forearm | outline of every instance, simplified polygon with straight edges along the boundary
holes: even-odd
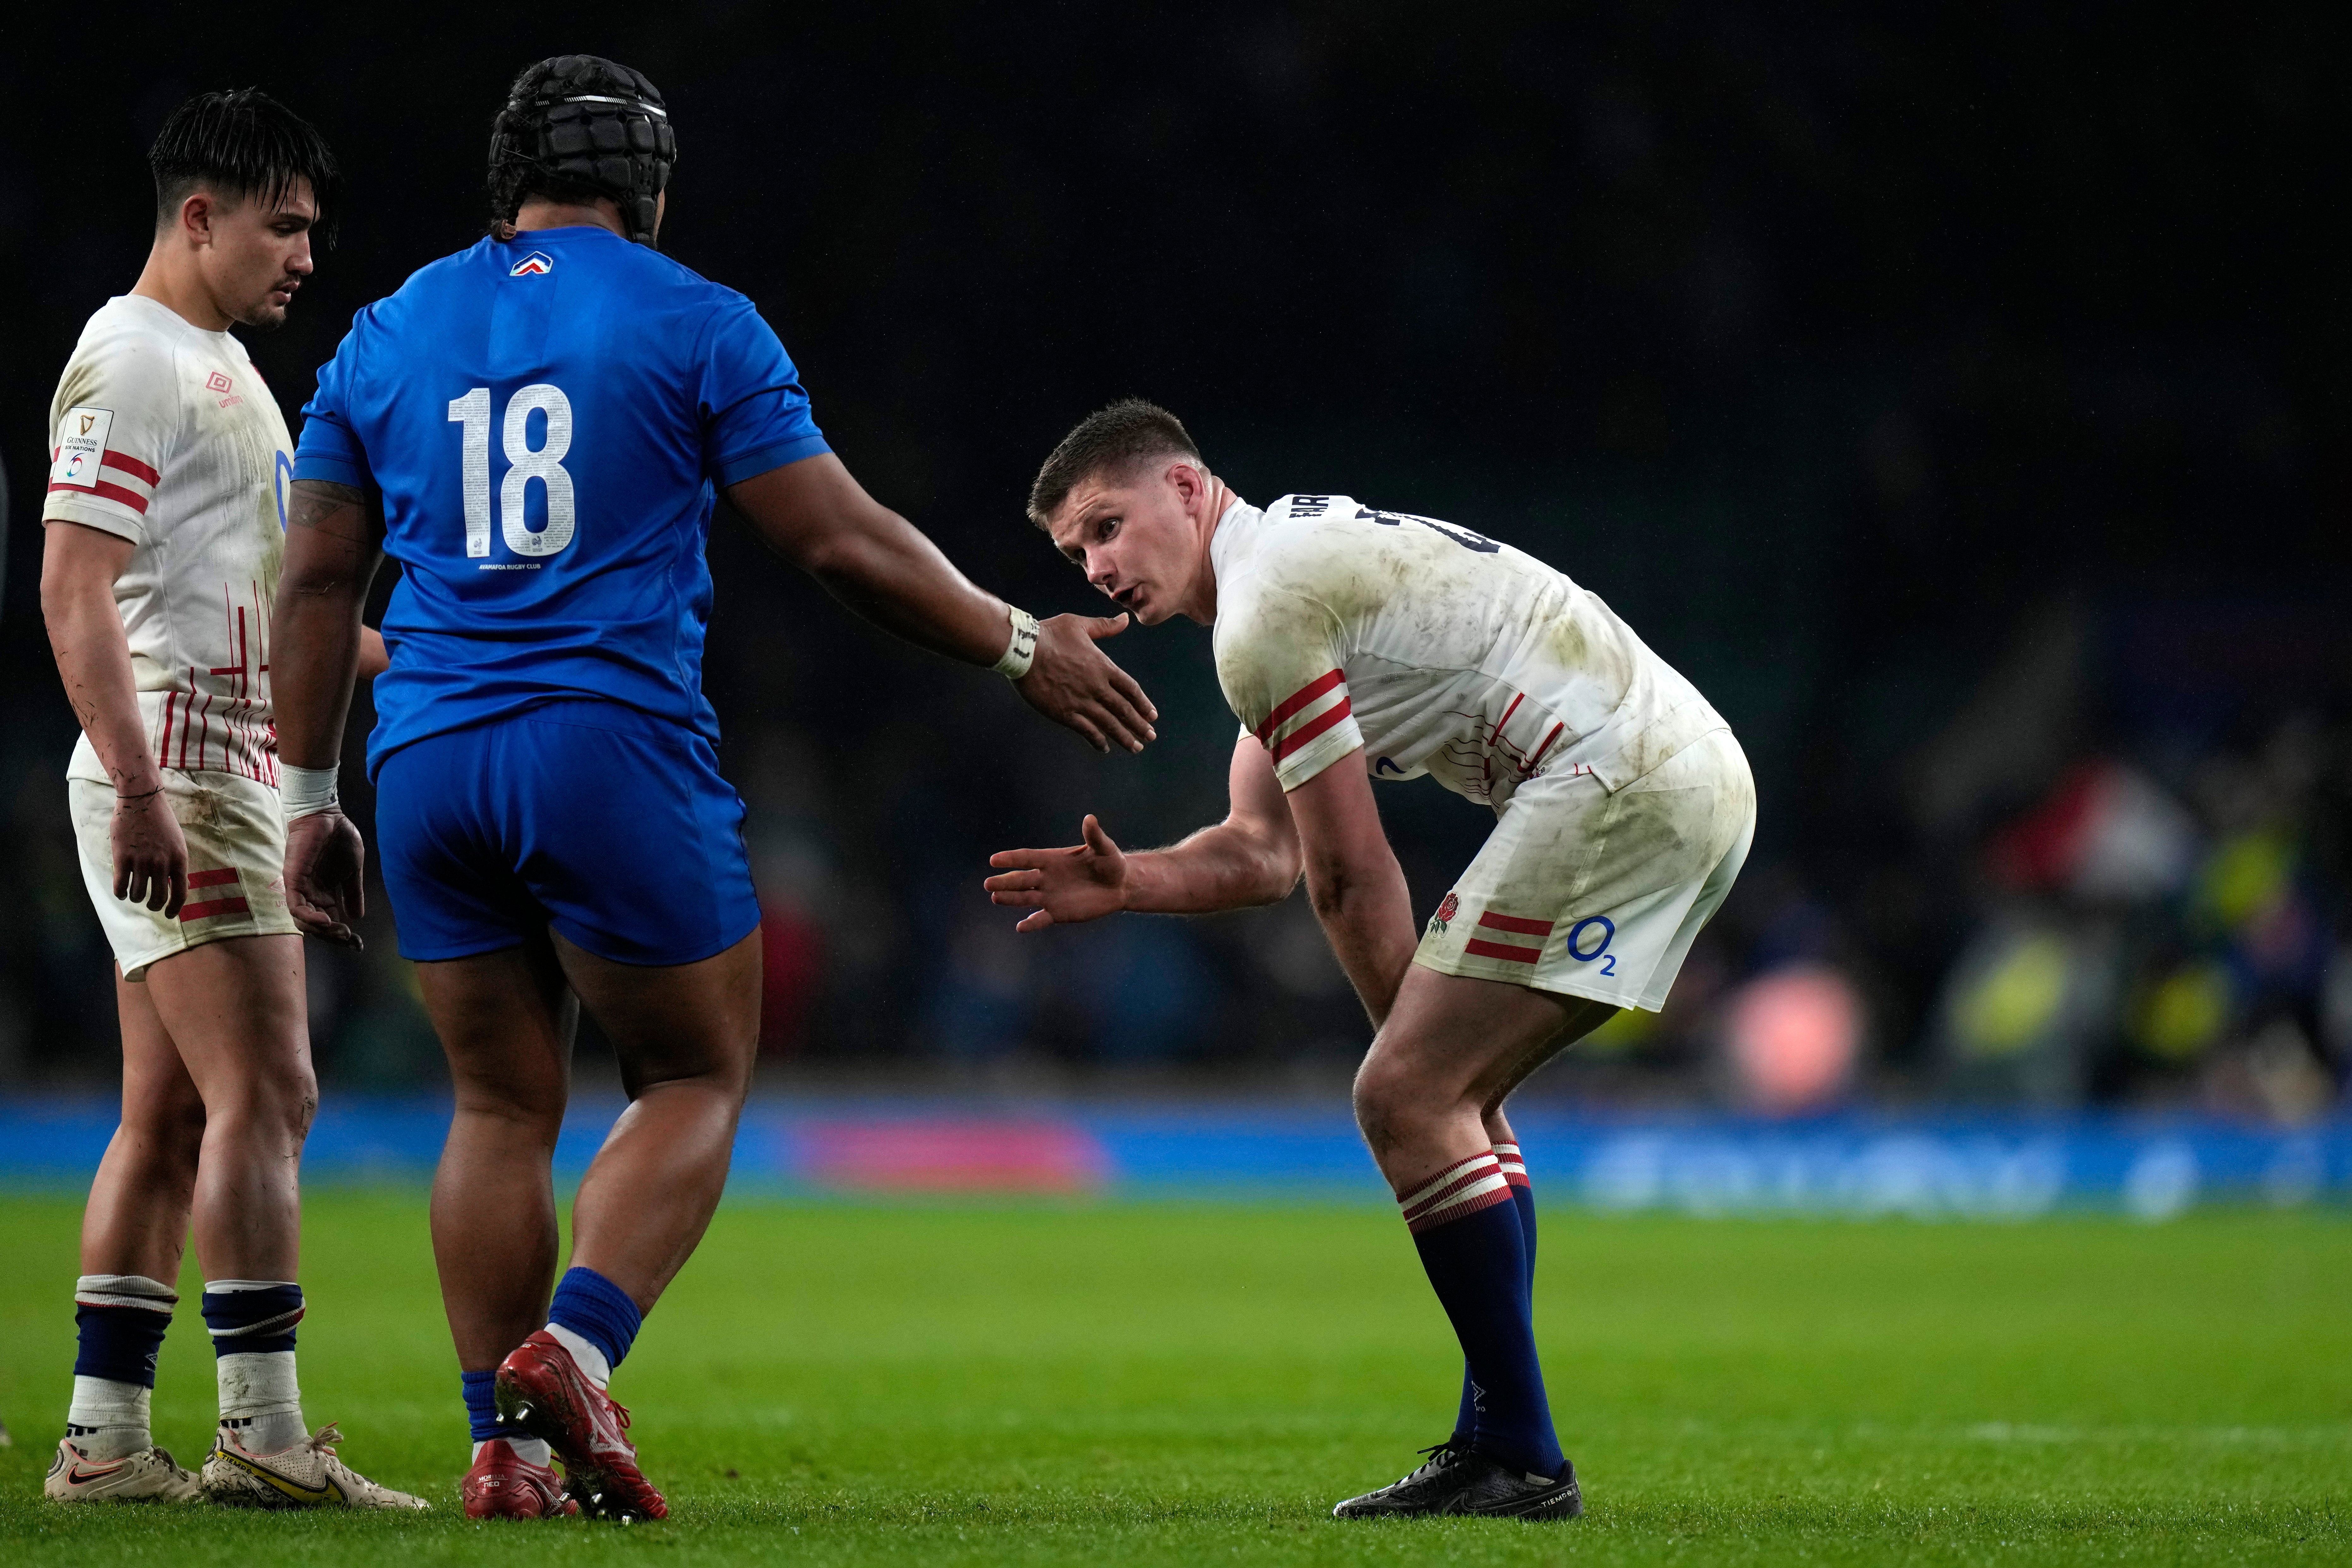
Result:
[[[275,655],[272,689],[280,760],[298,767],[326,768],[339,762],[362,646],[360,596],[342,588],[282,591],[274,616]]]
[[[351,487],[297,479],[289,501],[287,559],[274,609],[272,691],[280,759],[291,766],[318,769],[337,764],[362,644],[362,610],[377,562],[379,531],[373,526],[365,496]]]
[[[745,479],[729,488],[726,498],[770,547],[810,574],[832,595],[859,616],[925,648],[971,663],[992,665],[1004,653],[1011,633],[1005,604],[970,583],[919,529],[868,495],[834,454],[824,453]]]
[[[1129,855],[1125,909],[1134,912],[1204,913],[1270,904],[1286,897],[1298,880],[1296,861],[1255,835],[1228,821],[1199,831],[1174,847]]]
[[[1311,901],[1335,953],[1376,1028],[1385,1022],[1417,943],[1407,886],[1401,869],[1391,855],[1383,865],[1356,868],[1309,866],[1307,873]]]
[[[129,647],[110,584],[93,579],[59,585],[44,583],[42,597],[45,620],[65,690],[79,723],[120,795],[140,795],[159,787],[161,781],[140,710]]]
[[[971,664],[992,665],[1003,654],[1012,632],[1005,603],[971,584],[929,538],[896,513],[869,501],[870,512],[811,552],[805,568],[833,596],[865,619],[918,646]]]

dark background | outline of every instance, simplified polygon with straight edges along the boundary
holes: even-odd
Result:
[[[0,286],[13,300],[0,426],[16,519],[0,634],[0,799],[16,876],[0,912],[0,1077],[41,1083],[112,1073],[107,956],[77,874],[60,773],[74,730],[46,656],[36,595],[47,401],[84,318],[135,279],[149,240],[148,142],[189,92],[258,83],[319,124],[347,165],[352,199],[286,329],[248,341],[292,423],[353,310],[481,232],[487,127],[516,68],[555,51],[601,52],[646,70],[668,98],[681,146],[664,248],[758,300],[803,367],[820,423],[851,469],[987,585],[1042,614],[1089,607],[1087,592],[1021,518],[1035,463],[1078,416],[1129,392],[1171,406],[1246,498],[1318,489],[1451,519],[1534,551],[1600,593],[1728,716],[1756,765],[1764,803],[1756,855],[1660,1026],[1627,1027],[1547,1076],[1551,1093],[1775,1100],[1734,1038],[1748,987],[1795,973],[1860,1008],[1855,1059],[1783,1108],[1861,1097],[2184,1101],[2292,1121],[2333,1101],[2352,1042],[2352,964],[2336,961],[2344,842],[2347,303],[2331,217],[2341,187],[2343,33],[2326,10],[1969,5],[1316,5],[772,8],[723,3],[652,7],[315,12],[281,24],[196,7],[119,5],[65,25],[0,22],[0,86],[24,134],[0,171]],[[1230,735],[1200,631],[1179,622],[1112,645],[1160,702],[1162,739],[1145,759],[1100,760],[1025,712],[1001,681],[899,648],[849,618],[720,517],[710,676],[769,911],[771,1081],[1319,1084],[1346,1069],[1368,1033],[1302,906],[1202,921],[1131,920],[1015,943],[976,887],[990,848],[1067,839],[1088,807],[1129,844],[1160,841],[1219,815]],[[319,1057],[331,1082],[430,1087],[440,1069],[380,906],[363,961],[312,950]],[[1488,819],[1425,783],[1382,797],[1424,912]],[[2144,849],[2126,888],[2082,871],[2084,823]]]

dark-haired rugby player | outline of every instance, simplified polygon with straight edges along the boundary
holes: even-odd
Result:
[[[332,1428],[306,1430],[297,1381],[299,1162],[315,1103],[300,939],[287,905],[270,681],[271,616],[281,563],[290,445],[281,414],[230,327],[275,328],[312,268],[311,231],[337,181],[334,159],[316,131],[258,90],[193,98],[166,121],[151,154],[158,203],[151,255],[132,291],[110,300],[89,321],[56,392],[41,597],[55,658],[83,731],[67,772],[82,869],[115,957],[124,1066],[122,1116],[89,1194],[76,1296],[80,1340],[68,1425],[44,1490],[57,1500],[193,1498],[200,1482],[152,1443],[148,1405],[191,1218],[206,1282],[202,1310],[216,1348],[221,1423],[200,1487],[214,1500],[263,1506],[424,1507],[353,1473],[335,1457]]]
[[[462,1489],[469,1514],[663,1516],[606,1387],[641,1322],[696,1246],[719,1196],[756,1048],[761,979],[758,912],[739,828],[745,808],[716,767],[717,722],[699,679],[712,584],[703,552],[717,490],[771,542],[862,614],[929,648],[1008,675],[1031,704],[1097,742],[1141,748],[1153,715],[1139,689],[1094,646],[1125,619],[1036,621],[969,583],[918,530],[866,495],[820,435],[792,360],[751,301],[667,258],[654,247],[677,142],[661,97],[640,73],[592,56],[559,56],[521,71],[492,133],[490,237],[425,268],[356,319],[306,413],[280,618],[280,726],[287,759],[293,908],[313,931],[343,934],[360,902],[358,837],[331,794],[364,593],[382,550],[404,568],[385,622],[394,664],[378,684],[369,763],[378,786],[377,846],[388,890],[455,1080],[457,1108],[433,1197],[435,1247],[478,1447]],[[566,1104],[575,997],[616,1045],[630,1100],[578,1191],[571,1265],[561,1282],[550,1160]]]
[[[1090,815],[1076,847],[998,853],[987,885],[998,904],[1031,909],[1024,931],[1134,910],[1201,913],[1279,900],[1305,876],[1313,906],[1378,1031],[1354,1088],[1357,1117],[1465,1352],[1465,1379],[1454,1431],[1402,1481],[1338,1505],[1340,1517],[1444,1512],[1570,1518],[1582,1503],[1552,1426],[1530,1325],[1533,1196],[1503,1101],[1534,1069],[1624,1007],[1660,1008],[1696,935],[1726,897],[1752,839],[1756,797],[1746,761],[1721,717],[1597,597],[1538,560],[1445,521],[1370,508],[1341,495],[1286,495],[1261,511],[1211,474],[1181,423],[1152,405],[1130,399],[1090,416],[1050,456],[1032,489],[1031,516],[1097,586],[1148,626],[1178,615],[1212,626],[1220,684],[1244,726],[1230,763],[1230,816],[1165,850],[1123,853]],[[1496,830],[1419,935],[1370,786],[1424,775],[1496,813]]]

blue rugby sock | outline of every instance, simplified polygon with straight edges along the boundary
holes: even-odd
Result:
[[[495,1394],[496,1371],[461,1371],[462,1392],[468,1416],[469,1430],[477,1458],[484,1443],[503,1438],[517,1456],[541,1468],[551,1462],[549,1446],[543,1441],[507,1430],[499,1423]]]
[[[470,1438],[478,1443],[501,1436],[495,1399],[496,1371],[461,1371],[463,1398],[467,1412]]]
[[[549,1329],[581,1340],[604,1363],[600,1368],[582,1353],[583,1345],[567,1343],[591,1377],[601,1384],[621,1364],[642,1324],[642,1316],[631,1298],[610,1279],[593,1270],[575,1266],[568,1270],[557,1287],[551,1307]]]
[[[1536,1211],[1531,1187],[1518,1144],[1506,1142],[1495,1144],[1495,1152],[1510,1188],[1521,1226],[1528,1288],[1531,1305],[1536,1254]],[[1475,1420],[1475,1384],[1465,1360],[1454,1437],[1458,1443],[1467,1445],[1473,1440]]]
[[[1472,1445],[1479,1453],[1548,1479],[1559,1474],[1565,1462],[1552,1427],[1532,1333],[1525,1247],[1519,1215],[1497,1159],[1491,1150],[1457,1163],[1399,1200],[1423,1263],[1462,1345],[1474,1386]]]

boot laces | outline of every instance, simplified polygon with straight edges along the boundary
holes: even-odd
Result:
[[[1416,1451],[1426,1457],[1424,1462],[1404,1479],[1408,1481],[1416,1479],[1451,1466],[1470,1452],[1469,1447],[1452,1436],[1440,1443]]]

